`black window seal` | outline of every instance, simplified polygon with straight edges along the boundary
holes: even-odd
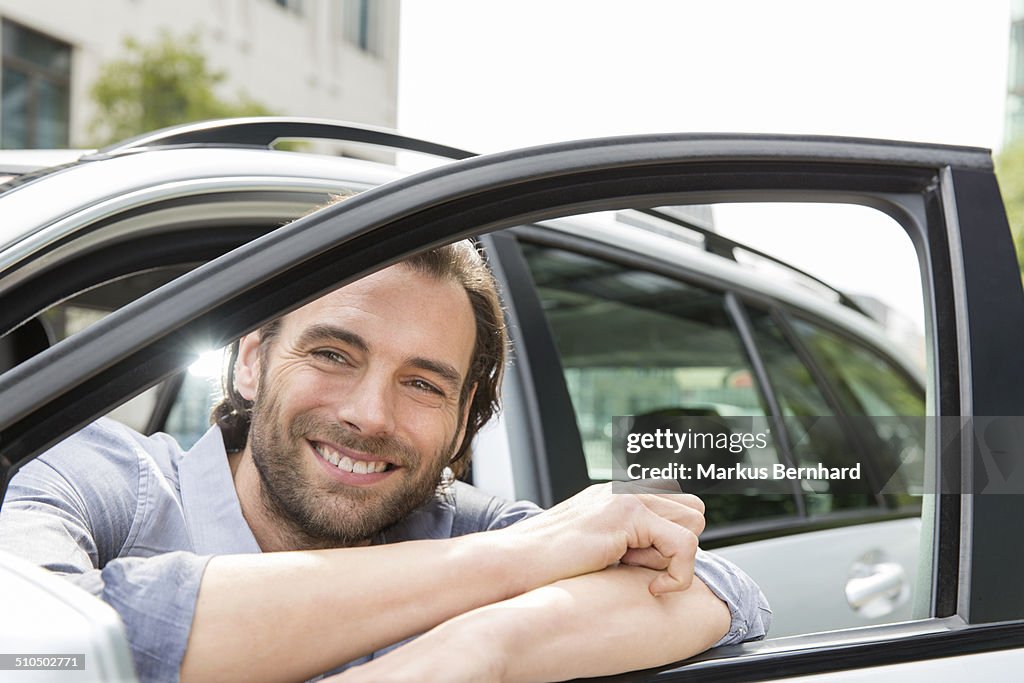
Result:
[[[979,169],[945,168],[941,179],[944,220],[956,242],[949,251],[960,260],[964,297],[956,313],[968,336],[964,355],[968,365],[963,381],[970,383],[961,393],[970,404],[962,413],[971,416],[1024,416],[1024,364],[1005,360],[1017,358],[1023,345],[1018,337],[1024,330],[1024,293],[1014,250],[1008,239],[1009,227],[995,175]],[[1024,591],[1009,589],[1006,571],[1016,566],[1016,576],[1024,575],[1024,544],[1011,542],[1006,536],[1009,524],[1024,519],[1024,494],[986,494],[961,495],[968,514],[963,521],[970,540],[959,549],[968,560],[962,570],[966,590],[957,609],[967,622],[985,622],[1018,618],[1024,613]],[[962,481],[974,481],[974,473],[985,471],[980,450],[969,444],[961,450],[965,471]]]
[[[842,528],[905,519],[919,519],[921,515],[920,510],[915,509],[911,510],[869,508],[846,510],[814,517],[782,516],[762,521],[743,522],[708,528],[701,535],[701,548],[712,549],[830,529]]]
[[[789,467],[797,467],[792,448],[792,444],[781,406],[767,370],[766,364],[755,341],[750,319],[745,307],[736,293],[730,290],[726,296],[726,305],[756,379],[759,392],[769,411],[769,418],[776,435],[775,440],[776,448],[781,461]],[[799,518],[807,518],[806,503],[798,482],[792,479],[791,483],[792,495]]]
[[[582,442],[573,405],[564,377],[563,367],[547,317],[543,310],[529,267],[518,242],[507,230],[484,238],[487,247],[498,264],[513,333],[517,337],[512,368],[525,390],[524,395],[534,449],[533,457],[541,506],[549,506],[571,496],[590,484]]]
[[[931,633],[913,634],[848,643],[830,643],[825,646],[794,651],[766,651],[773,643],[732,646],[717,649],[681,664],[678,668],[664,668],[594,679],[608,683],[624,682],[677,683],[733,683],[856,670],[1024,648],[1024,622],[1012,621],[992,624],[969,625]]]
[[[97,158],[126,151],[161,147],[206,145],[217,146],[251,146],[269,149],[277,140],[284,138],[304,138],[373,145],[397,151],[411,151],[454,160],[466,159],[477,155],[473,152],[400,134],[396,131],[378,127],[336,120],[296,117],[243,117],[191,123],[173,126],[140,135],[102,148],[88,158]]]

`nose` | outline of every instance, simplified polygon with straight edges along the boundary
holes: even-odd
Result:
[[[337,397],[337,417],[340,422],[350,429],[365,436],[371,436],[393,433],[395,425],[394,416],[394,396],[389,378],[383,373],[366,372],[361,375],[358,380],[342,389]]]

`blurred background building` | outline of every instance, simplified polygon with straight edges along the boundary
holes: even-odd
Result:
[[[121,115],[138,117],[141,127],[154,118],[127,109],[142,107],[141,102],[117,102],[136,74],[110,70],[112,62],[154,54],[156,45],[168,71],[203,68],[211,76],[212,98],[185,106],[167,102],[165,108],[180,108],[164,115],[184,119],[229,113],[263,113],[340,119],[388,127],[396,126],[399,31],[399,0],[91,0],[84,2],[59,0],[0,0],[2,71],[1,147],[12,148],[92,147],[119,136],[124,128],[108,125]],[[146,83],[167,95],[173,86],[158,83],[166,74],[149,77]],[[96,84],[106,74],[107,88],[97,95]]]

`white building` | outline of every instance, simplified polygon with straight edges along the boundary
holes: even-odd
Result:
[[[394,128],[396,123],[399,11],[398,0],[0,0],[0,53],[2,57],[0,128],[3,148],[87,146],[89,141],[87,126],[94,114],[87,94],[103,63],[121,56],[126,36],[145,44],[156,39],[165,28],[177,37],[197,32],[210,69],[226,72],[220,95],[232,101],[242,92],[277,114],[340,119]]]

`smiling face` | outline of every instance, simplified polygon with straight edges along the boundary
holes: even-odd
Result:
[[[262,517],[280,526],[279,533],[294,540],[287,545],[306,547],[355,544],[396,522],[431,497],[442,472],[463,438],[469,397],[461,401],[474,344],[474,319],[468,296],[458,283],[434,279],[400,264],[348,285],[282,318],[278,333],[262,346],[256,333],[241,340],[235,379],[239,392],[254,403],[249,441],[241,458],[250,460],[258,474]],[[240,499],[251,526],[253,505],[239,486]]]

